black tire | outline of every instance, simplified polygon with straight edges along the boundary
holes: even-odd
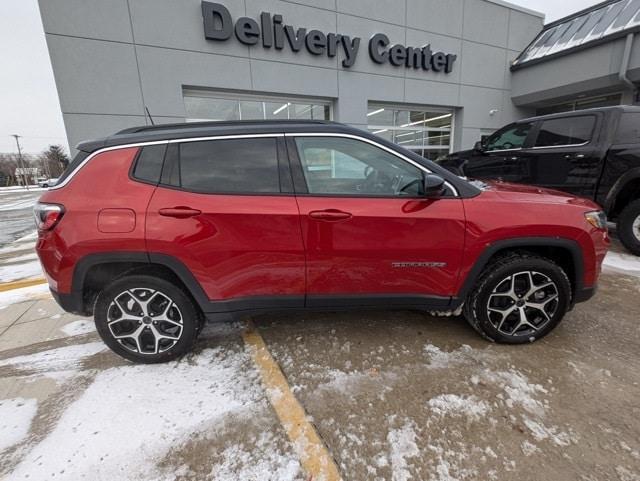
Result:
[[[640,199],[628,204],[623,210],[619,216],[617,222],[617,233],[622,243],[629,251],[635,255],[640,256]]]
[[[117,279],[100,292],[95,303],[94,316],[97,330],[100,336],[110,349],[125,359],[138,363],[150,364],[166,362],[175,359],[191,350],[196,340],[202,324],[202,315],[190,297],[180,288],[168,281],[161,278],[144,275],[131,275]],[[142,303],[146,298],[148,308],[144,308]]]
[[[472,327],[485,338],[493,342],[512,344],[519,344],[532,342],[545,336],[557,326],[571,305],[571,284],[566,274],[559,266],[549,259],[523,252],[515,252],[497,259],[486,266],[473,289],[468,295],[463,310],[464,316]],[[518,327],[522,320],[522,312],[529,323]],[[527,291],[531,292],[535,285],[539,289],[526,296]],[[511,312],[506,317],[502,314],[506,312]]]

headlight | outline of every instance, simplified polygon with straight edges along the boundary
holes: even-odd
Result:
[[[602,230],[607,230],[607,218],[605,212],[601,211],[593,211],[585,213],[585,217],[588,222],[595,227]]]

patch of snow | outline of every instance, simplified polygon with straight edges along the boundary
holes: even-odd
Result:
[[[94,342],[77,345],[72,345],[44,351],[32,354],[14,357],[0,360],[0,367],[5,366],[9,366],[15,369],[29,372],[34,371],[44,374],[57,371],[70,371],[78,369],[82,360],[106,349],[106,345],[101,342]]]
[[[48,296],[50,296],[49,286],[45,283],[29,287],[0,292],[0,310],[14,304]]]
[[[33,419],[37,411],[37,403],[36,399],[13,398],[14,399],[0,399],[0,452],[20,442],[27,436]]]
[[[299,478],[300,466],[298,461],[276,450],[274,446],[275,442],[272,434],[265,432],[260,435],[256,448],[252,447],[250,451],[242,446],[236,445],[229,446],[222,452],[223,462],[213,467],[210,476],[217,481],[261,481],[266,480],[289,481]]]
[[[463,345],[459,348],[450,352],[444,351],[432,344],[427,344],[423,349],[424,353],[429,357],[429,362],[428,367],[434,369],[442,369],[454,366],[483,360],[486,356],[482,351],[475,350],[468,345]]]
[[[12,265],[0,266],[0,282],[7,282],[31,278],[43,277],[42,267],[39,260],[37,259],[22,264]]]
[[[90,333],[96,331],[95,324],[92,320],[81,319],[79,320],[73,321],[65,325],[61,329],[64,333],[70,336],[80,335]],[[53,318],[57,318],[54,315]]]
[[[409,471],[409,467],[407,459],[415,457],[419,455],[419,451],[416,442],[416,434],[412,423],[408,422],[402,428],[390,430],[387,436],[387,440],[390,446],[390,456],[392,475],[392,481],[409,481],[412,477]]]
[[[534,397],[540,394],[548,394],[548,392],[542,385],[530,383],[527,377],[519,372],[512,370],[495,372],[489,371],[484,371],[483,376],[489,381],[500,385],[504,390],[507,395],[506,404],[510,409],[515,405],[519,405],[527,411],[534,415],[543,416],[546,408],[542,402]]]
[[[640,257],[631,254],[609,251],[606,256],[603,263],[603,268],[613,271],[629,275],[640,276]]]
[[[537,446],[529,441],[526,440],[522,442],[521,447],[522,451],[525,455],[526,456],[530,456],[534,454],[539,450]]]
[[[491,409],[489,405],[485,402],[472,395],[466,397],[453,394],[443,394],[429,400],[427,403],[430,409],[436,414],[442,416],[448,415],[451,416],[465,416],[470,419],[477,420],[488,413]]]
[[[621,466],[615,466],[616,473],[621,481],[640,481],[640,474],[634,472]]]
[[[159,464],[165,459],[171,450],[178,449],[202,433],[214,431],[227,421],[244,417],[248,420],[258,415],[257,408],[267,411],[267,405],[257,372],[250,367],[250,358],[244,351],[234,353],[218,348],[207,350],[177,362],[153,365],[133,365],[111,368],[99,373],[80,397],[68,406],[51,432],[25,456],[12,473],[13,479],[23,479],[27,473],[31,479],[49,479],[55,475],[55,479],[69,480],[88,479],[114,479],[122,480],[161,479]],[[293,472],[293,456],[273,455],[262,461],[250,457],[250,453],[230,449],[228,455],[238,455],[249,471],[258,465],[288,475]],[[252,479],[240,476],[234,479]]]
[[[538,441],[549,439],[555,443],[556,445],[564,447],[569,445],[571,441],[567,433],[559,432],[557,427],[553,427],[549,428],[542,424],[525,417],[523,421],[532,434],[534,438]]]

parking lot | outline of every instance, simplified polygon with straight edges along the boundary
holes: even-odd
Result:
[[[590,302],[578,305],[548,337],[531,345],[508,346],[486,343],[460,318],[435,317],[409,311],[331,313],[300,315],[267,315],[232,325],[210,325],[202,332],[195,351],[177,362],[160,365],[131,365],[110,352],[101,342],[91,320],[61,312],[43,285],[0,291],[0,479],[183,480],[332,480],[521,480],[640,481],[640,302],[640,260],[626,254],[616,241],[607,260],[597,296]],[[22,193],[1,193],[0,224],[11,215],[16,226],[0,244],[0,283],[40,276],[33,252],[34,235],[15,209],[4,208],[25,200]],[[317,437],[295,436],[299,426],[309,426]],[[308,465],[319,464],[320,476],[309,475]],[[303,409],[303,417],[289,416],[297,405]]]

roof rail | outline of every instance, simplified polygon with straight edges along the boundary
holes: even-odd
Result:
[[[236,125],[259,125],[270,124],[274,125],[281,124],[331,124],[331,121],[319,120],[295,119],[289,119],[277,120],[259,120],[225,121],[212,121],[194,122],[172,123],[151,125],[132,127],[117,132],[113,135],[121,135],[168,130],[192,129],[231,126]]]

